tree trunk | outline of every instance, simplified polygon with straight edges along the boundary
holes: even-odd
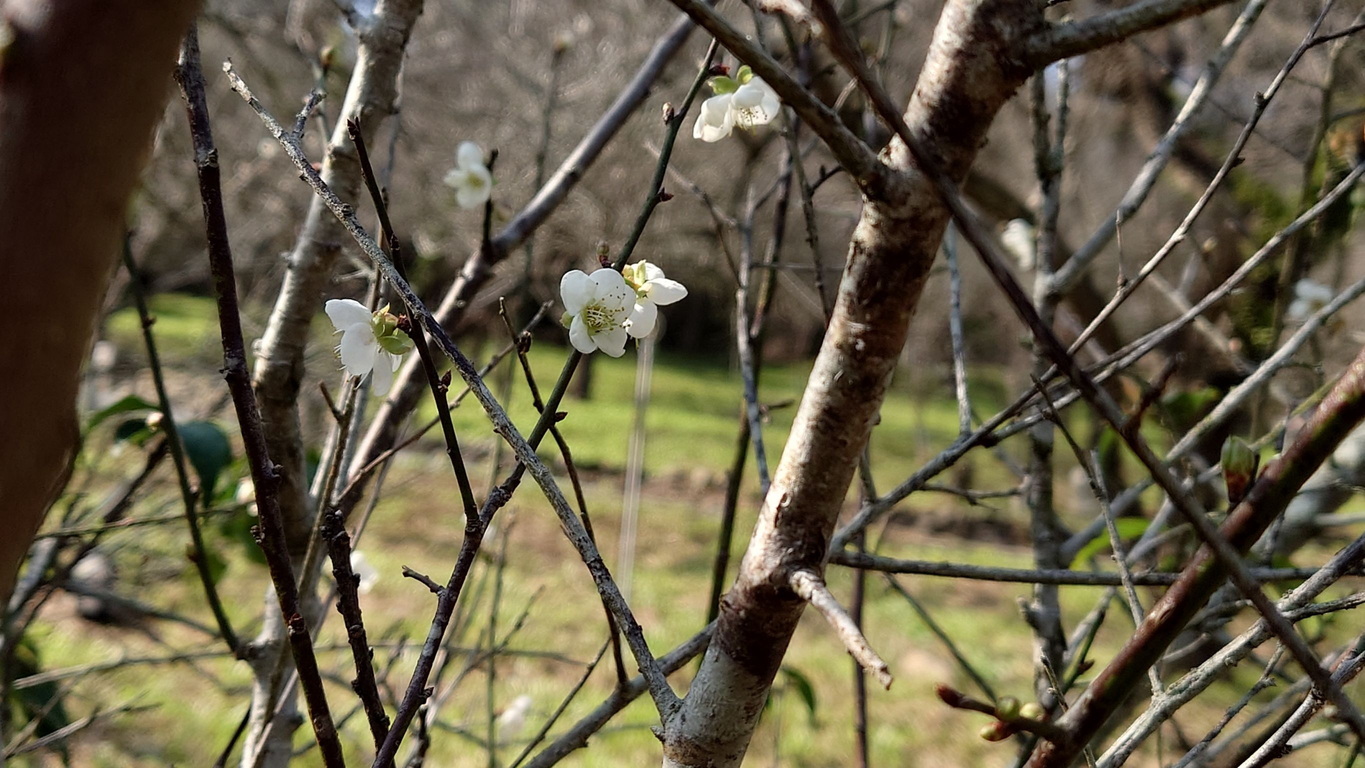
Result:
[[[851,244],[834,312],[788,441],[735,584],[723,601],[717,627],[702,667],[679,713],[665,727],[664,766],[719,768],[739,766],[804,605],[787,583],[798,570],[822,572],[829,541],[860,455],[874,423],[950,214],[929,179],[917,170],[905,145],[897,138],[880,156],[892,171],[885,186],[869,192]],[[924,146],[935,148],[940,166],[961,183],[996,113],[1033,71],[1016,53],[1028,35],[1043,28],[1041,9],[1030,0],[951,0],[944,10],[905,120]]]
[[[314,196],[298,241],[288,259],[288,271],[258,348],[253,377],[270,458],[280,469],[279,501],[287,540],[301,584],[312,582],[312,575],[300,571],[314,524],[315,499],[310,498],[298,404],[312,319],[320,312],[334,264],[347,235],[323,202]],[[364,136],[373,137],[385,119],[396,113],[402,63],[412,30],[423,9],[423,0],[380,0],[373,15],[360,19],[357,63],[324,158],[321,175],[336,193],[351,201],[358,200],[362,182],[358,156],[347,132],[347,121],[356,120]],[[284,624],[274,595],[265,597],[265,623],[253,643],[257,652],[250,658],[253,674],[253,697],[241,765],[262,768],[280,768],[292,758],[292,732],[302,721],[294,704],[294,691],[280,691],[280,663],[287,655]],[[277,710],[276,696],[286,696],[290,700]],[[313,606],[312,595],[301,595],[304,605]]]
[[[101,303],[118,255],[130,193],[136,183],[166,97],[177,44],[199,5],[193,0],[69,0],[60,4],[35,0],[0,1],[0,49],[0,232],[4,233],[0,264],[8,290],[0,317],[0,368],[7,380],[0,401],[0,432],[9,447],[0,466],[0,509],[7,533],[0,537],[0,599],[9,597],[18,567],[48,506],[63,486],[79,443],[75,404],[79,374],[100,315]]]

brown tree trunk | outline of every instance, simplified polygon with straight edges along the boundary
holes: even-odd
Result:
[[[0,3],[0,34],[11,42],[0,45],[0,233],[0,273],[7,288],[0,314],[0,371],[5,381],[0,402],[0,437],[6,445],[0,465],[0,509],[6,534],[0,537],[0,597],[10,595],[15,573],[48,506],[64,484],[79,443],[75,406],[79,372],[89,347],[108,280],[116,263],[129,199],[148,150],[153,129],[168,95],[176,47],[199,4],[193,0],[6,0]]]
[[[724,598],[715,634],[682,709],[665,727],[664,766],[739,766],[804,605],[788,584],[792,574],[802,569],[822,572],[828,544],[863,447],[871,431],[949,217],[932,181],[917,170],[904,144],[896,138],[881,155],[891,171],[886,184],[868,197],[853,237],[833,316],[735,586]],[[926,64],[904,119],[923,145],[937,149],[939,165],[961,183],[998,110],[1033,72],[1013,52],[1044,24],[1039,5],[1028,0],[951,0],[940,19]]]

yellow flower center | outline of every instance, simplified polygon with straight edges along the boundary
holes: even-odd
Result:
[[[622,324],[625,306],[611,307],[600,301],[596,301],[585,306],[582,311],[583,320],[592,335],[609,331]]]

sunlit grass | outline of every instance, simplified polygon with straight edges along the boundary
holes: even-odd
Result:
[[[436,732],[429,766],[488,766],[482,741],[489,716],[523,693],[535,700],[528,729],[498,747],[503,765],[557,705],[607,637],[601,607],[585,569],[538,491],[528,481],[495,523],[497,531],[464,592],[453,665],[439,685],[460,681],[442,711],[452,730]],[[726,362],[663,353],[655,362],[646,417],[645,483],[630,591],[632,606],[656,652],[665,652],[703,627],[726,471],[733,460],[741,401],[738,371]],[[78,716],[124,704],[148,708],[95,726],[77,740],[78,764],[100,766],[209,765],[223,749],[251,698],[248,670],[223,656],[93,673],[68,681],[68,705]],[[429,623],[435,597],[399,572],[404,565],[445,582],[463,530],[458,493],[435,431],[399,456],[358,546],[383,577],[363,602],[377,665],[392,691],[402,691]],[[933,684],[946,683],[976,695],[974,684],[904,600],[877,575],[868,576],[865,616],[868,637],[897,677],[890,691],[869,687],[873,765],[971,766],[1009,764],[1014,748],[977,738],[984,717],[947,709],[933,696]],[[786,665],[815,686],[814,713],[783,674],[751,748],[750,765],[840,766],[852,763],[852,662],[819,617],[808,611],[786,657]],[[998,693],[1031,698],[1033,640],[1017,606],[1032,591],[1026,586],[903,576],[901,583],[934,617],[967,659]],[[618,571],[623,482],[638,367],[634,351],[619,360],[594,357],[592,397],[564,401],[562,429],[586,478],[587,501],[607,563]],[[902,371],[892,385],[873,439],[874,479],[885,491],[956,439],[959,419],[946,382]],[[179,625],[149,621],[140,629],[95,627],[74,617],[69,599],[59,596],[33,631],[45,670],[129,658],[216,651],[222,643]],[[178,524],[112,533],[104,545],[124,570],[121,589],[161,608],[209,621],[195,576],[185,558],[186,531]],[[158,297],[156,330],[170,364],[196,377],[214,369],[217,348],[208,302],[182,297]],[[657,764],[656,717],[644,698],[630,707],[564,765],[601,766]],[[209,543],[229,564],[220,586],[239,635],[257,633],[268,584],[263,568],[247,559],[248,542],[213,525]],[[906,557],[1025,568],[1033,562],[1027,548],[931,536],[895,523],[884,534],[888,551]],[[347,684],[353,671],[333,612],[318,641],[335,715],[347,719],[343,743],[360,764],[372,749]],[[808,375],[809,362],[765,367],[759,399],[773,407],[763,428],[770,464],[775,467]],[[490,467],[496,441],[476,403],[469,399],[456,411],[456,423],[479,493],[500,473]],[[902,509],[982,520],[984,525],[1024,526],[1025,514],[1008,499],[974,508],[941,493],[908,498]],[[747,465],[728,580],[733,576],[760,503],[753,459]],[[609,656],[559,723],[556,734],[605,698],[614,678]],[[980,450],[972,459],[975,488],[1011,488],[1019,480],[1000,459]],[[537,340],[530,357],[542,392],[550,391],[568,350]],[[1103,664],[1132,631],[1122,606],[1114,605],[1093,653]],[[132,516],[158,515],[177,508],[170,474],[162,473]],[[972,371],[979,408],[1003,406],[1006,391],[999,371]],[[465,668],[488,642],[490,619],[509,652],[497,661],[490,707],[486,662]],[[1103,591],[1094,587],[1063,590],[1065,625],[1073,628]],[[136,320],[122,312],[109,320],[109,333],[129,359],[139,359]],[[536,418],[518,370],[509,397],[511,416],[525,433]],[[336,372],[327,355],[327,327],[314,327],[317,342],[307,388]],[[828,575],[834,593],[847,599],[852,573],[833,566]],[[1192,707],[1195,723],[1215,720],[1223,702]],[[541,450],[567,485],[556,451],[548,440]],[[673,679],[681,693],[696,668],[692,663]],[[1023,459],[1017,440],[998,449],[1017,462]],[[134,468],[136,457],[124,457],[113,468]],[[1059,450],[1059,479],[1071,461]],[[500,397],[505,392],[497,374],[489,378]],[[1315,765],[1311,752],[1295,765]],[[295,743],[311,738],[305,725]],[[315,752],[300,764],[318,765]],[[476,362],[488,355],[473,345]],[[134,389],[150,394],[141,378]]]

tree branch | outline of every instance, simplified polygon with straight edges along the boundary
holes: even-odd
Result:
[[[809,570],[798,570],[791,575],[790,582],[792,589],[821,613],[833,629],[847,651],[863,669],[874,675],[884,688],[889,689],[893,679],[888,666],[871,646],[855,621],[841,605],[829,590],[821,576]]]
[[[1084,20],[1052,24],[1026,42],[1025,55],[1032,65],[1040,69],[1051,62],[1080,55],[1111,44],[1121,42],[1136,34],[1170,24],[1227,4],[1234,0],[1145,0],[1120,9]]]
[[[281,612],[287,627],[287,637],[324,762],[330,768],[344,767],[344,757],[327,702],[296,583],[279,502],[280,474],[266,447],[264,429],[248,373],[231,250],[223,210],[217,159],[208,122],[202,74],[196,78],[193,53],[198,48],[190,43],[184,73],[192,136],[195,140],[200,189],[207,233],[208,254],[216,297],[224,358],[223,373],[232,397],[255,489],[260,523],[253,532],[264,553]]]

